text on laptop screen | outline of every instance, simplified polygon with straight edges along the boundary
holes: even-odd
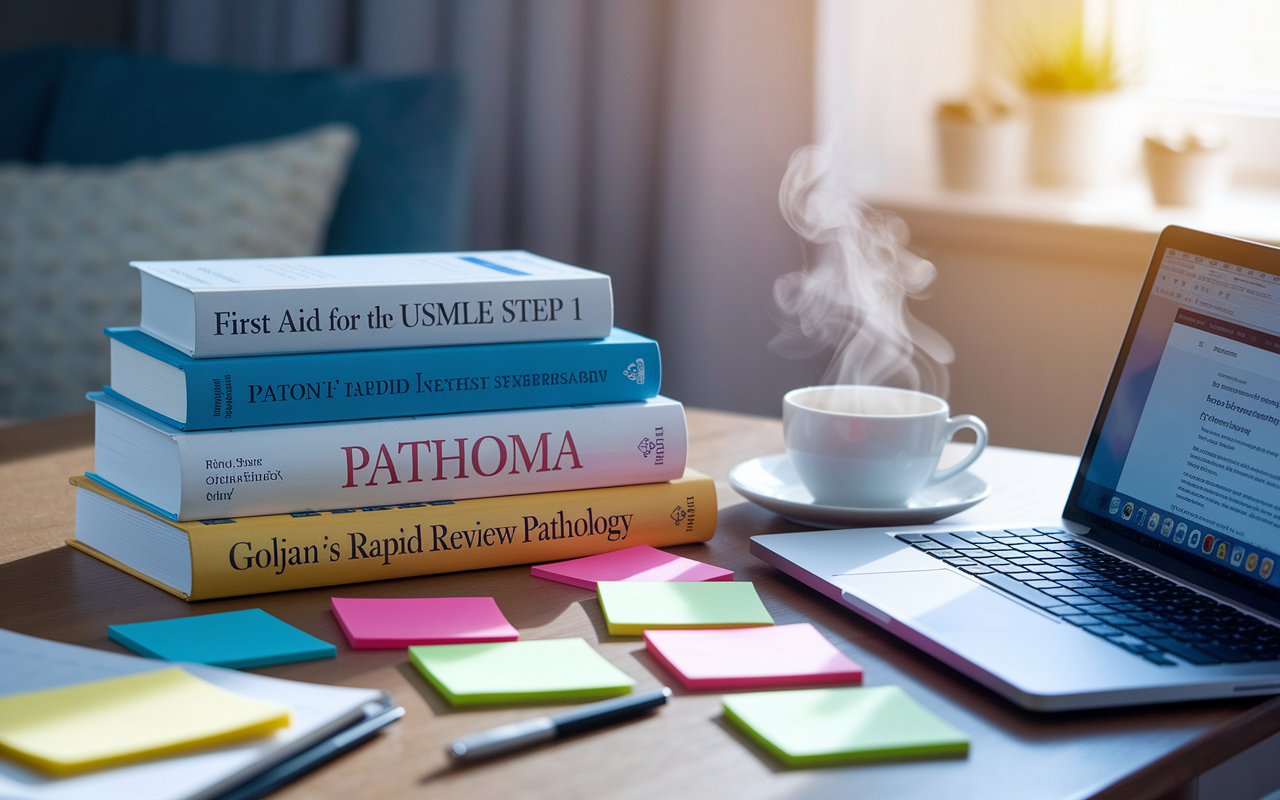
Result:
[[[1280,276],[1166,247],[1103,424],[1077,501],[1078,506],[1147,537],[1158,538],[1184,554],[1241,576],[1280,586],[1280,467]]]

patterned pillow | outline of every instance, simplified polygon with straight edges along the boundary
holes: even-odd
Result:
[[[356,144],[356,132],[348,125],[329,125],[301,134],[269,142],[134,161],[112,167],[0,164],[0,418],[27,418],[88,409],[83,393],[99,388],[109,380],[109,346],[102,327],[138,324],[140,291],[138,275],[127,263],[132,260],[302,256],[322,251],[327,225]]]

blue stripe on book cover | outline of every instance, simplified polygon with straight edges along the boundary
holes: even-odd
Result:
[[[440,414],[638,401],[658,396],[661,380],[661,362],[657,341],[616,328],[604,339],[489,344],[194,359],[133,328],[106,328],[105,333],[121,343],[181,370],[187,383],[187,422],[161,417],[183,431]],[[162,416],[107,386],[105,390],[154,416]]]
[[[174,522],[178,522],[178,515],[153,504],[125,490],[114,483],[105,479],[93,471],[86,471],[84,475],[94,482],[136,505],[156,515]]]

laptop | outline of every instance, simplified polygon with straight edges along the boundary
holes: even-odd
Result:
[[[1280,364],[1280,249],[1171,226],[1162,232],[1061,517],[1030,527],[934,525],[760,535],[750,541],[753,554],[1026,709],[1056,711],[1280,693]]]

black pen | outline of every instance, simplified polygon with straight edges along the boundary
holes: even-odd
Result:
[[[305,774],[349,751],[369,740],[382,728],[404,716],[405,710],[401,707],[394,707],[385,710],[340,732],[312,747],[219,796],[217,800],[256,800],[284,786]]]
[[[458,739],[446,748],[446,753],[458,763],[471,763],[636,717],[651,709],[663,705],[672,694],[670,688],[664,687],[658,690],[616,698],[592,704],[567,712],[500,726]]]

